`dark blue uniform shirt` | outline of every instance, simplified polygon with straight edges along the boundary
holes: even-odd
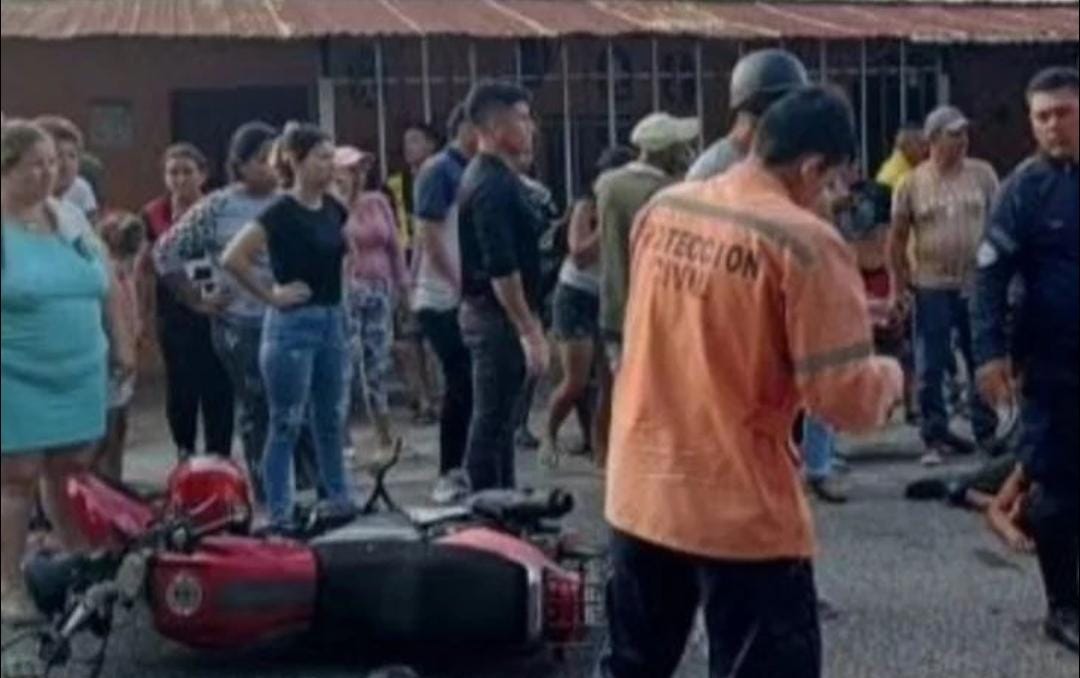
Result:
[[[1076,165],[1037,157],[1023,163],[1005,183],[987,229],[985,241],[980,249],[974,324],[976,357],[979,364],[1012,353],[1027,381],[1078,384],[1080,348],[1080,226],[1078,222],[1078,174]],[[1015,340],[1010,350],[1007,340],[1008,288],[1016,275],[1022,283],[1023,292],[1016,319]]]
[[[1024,162],[1005,183],[980,248],[974,309],[974,336],[977,364],[1012,355],[1022,375],[1024,386],[1024,440],[1020,454],[1030,473],[1039,480],[1069,483],[1076,488],[1078,447],[1077,432],[1077,394],[1080,389],[1080,269],[1080,197],[1077,165],[1039,156]],[[1009,344],[1010,325],[1009,288],[1018,278],[1023,290],[1015,315]]]

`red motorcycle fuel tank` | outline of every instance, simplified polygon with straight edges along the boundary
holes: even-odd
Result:
[[[228,649],[246,646],[308,630],[313,621],[317,591],[317,565],[312,551],[301,543],[240,537],[224,536],[205,539],[194,553],[168,553],[157,556],[151,566],[149,597],[156,628],[161,635],[187,646],[208,649]]]
[[[124,488],[112,484],[90,473],[83,473],[70,478],[66,487],[66,500],[80,530],[92,549],[109,549],[116,548],[144,534],[157,518],[153,507]]]

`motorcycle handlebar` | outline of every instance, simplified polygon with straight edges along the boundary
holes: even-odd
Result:
[[[91,571],[95,572],[86,589],[75,597],[73,606],[56,621],[49,636],[51,653],[50,665],[65,662],[72,639],[96,619],[109,616],[114,605],[129,603],[137,599],[146,575],[146,564],[153,553],[161,551],[190,551],[204,538],[227,531],[242,521],[244,516],[232,515],[202,526],[192,525],[190,520],[184,517],[165,519],[118,552],[104,553],[80,559],[73,567],[84,575]],[[72,570],[68,588],[72,585],[78,572]]]
[[[549,491],[495,491],[478,493],[471,500],[470,507],[477,515],[504,523],[523,525],[534,525],[543,521],[558,520],[572,512],[575,506],[575,501],[571,493],[561,490]]]

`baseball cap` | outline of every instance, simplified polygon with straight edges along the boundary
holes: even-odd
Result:
[[[924,133],[927,138],[933,138],[943,133],[953,133],[962,131],[970,127],[970,121],[958,108],[951,106],[942,106],[930,113],[926,119],[924,127]]]
[[[651,152],[659,151],[696,140],[700,136],[701,124],[696,118],[677,118],[667,113],[661,113],[649,114],[636,125],[631,135],[631,143],[642,151]]]
[[[374,158],[372,155],[352,146],[340,146],[335,149],[333,162],[336,167],[347,168],[352,168],[364,162],[371,162]]]

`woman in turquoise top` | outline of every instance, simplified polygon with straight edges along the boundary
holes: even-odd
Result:
[[[74,207],[49,198],[56,171],[56,147],[40,128],[28,123],[13,122],[3,126],[0,165],[2,176],[2,319],[0,323],[2,379],[0,445],[2,500],[0,578],[3,626],[7,628],[37,621],[39,614],[30,600],[20,570],[35,493],[41,485],[46,509],[63,547],[75,551],[85,544],[62,499],[67,476],[86,470],[91,446],[105,434],[107,370],[111,351],[117,369],[130,370],[134,363],[130,346],[110,345],[106,312],[111,277],[100,244],[83,215]]]

